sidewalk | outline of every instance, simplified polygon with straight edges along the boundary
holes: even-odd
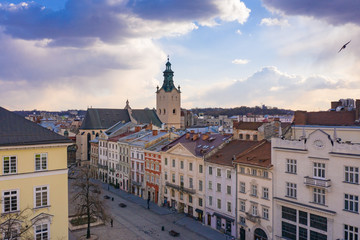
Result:
[[[182,226],[191,231],[196,233],[201,236],[211,240],[224,240],[231,239],[226,235],[221,233],[211,228],[192,218],[186,216],[182,214],[177,213],[179,219],[173,222],[177,225]],[[101,185],[104,190],[108,190],[112,193],[118,196],[136,204],[145,208],[147,208],[147,200],[146,200],[134,195],[119,189],[115,189],[114,187],[110,186],[106,183],[102,183],[102,182],[98,180],[93,181]],[[175,214],[169,209],[164,207],[160,207],[156,204],[150,201],[150,211],[151,211],[159,215],[164,215]]]

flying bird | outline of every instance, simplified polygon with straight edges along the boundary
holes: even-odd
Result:
[[[347,45],[352,41],[350,39],[350,41],[343,45],[339,51],[338,52],[338,53],[344,49],[345,49]]]

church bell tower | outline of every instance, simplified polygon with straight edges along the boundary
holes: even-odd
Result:
[[[161,121],[165,124],[165,129],[169,129],[173,127],[179,130],[181,122],[180,117],[181,119],[181,95],[180,86],[177,88],[175,87],[173,79],[174,73],[171,68],[171,64],[167,58],[166,68],[163,73],[164,79],[163,84],[161,88],[157,87],[156,96],[156,107],[157,113]]]

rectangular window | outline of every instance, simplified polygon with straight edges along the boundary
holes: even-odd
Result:
[[[251,195],[253,196],[257,196],[257,185],[251,185]]]
[[[203,205],[203,199],[201,198],[199,198],[198,201],[200,207],[204,206]]]
[[[243,174],[245,173],[245,168],[244,167],[240,167],[240,173]]]
[[[297,234],[296,229],[296,225],[290,224],[286,222],[282,222],[282,237],[288,239],[294,240],[298,239],[296,237]]]
[[[213,167],[209,166],[209,175],[212,175],[212,168]]]
[[[327,235],[322,234],[314,231],[310,230],[310,239],[319,240],[327,240]]]
[[[217,183],[217,192],[221,192],[221,184],[219,183]]]
[[[203,173],[203,165],[199,165],[199,173]]]
[[[231,212],[231,202],[227,202],[227,210],[230,214]]]
[[[203,181],[201,180],[199,180],[199,191],[203,191]]]
[[[168,159],[167,158],[163,159],[165,160],[165,165],[168,165]]]
[[[268,171],[263,171],[263,176],[264,178],[268,178]]]
[[[246,219],[244,217],[240,216],[240,220],[239,220],[241,225],[246,225]]]
[[[357,167],[345,166],[345,182],[357,184],[359,184],[359,168]]]
[[[295,222],[297,221],[297,213],[296,209],[289,208],[284,206],[282,206],[282,218]]]
[[[327,230],[327,218],[319,216],[314,214],[310,214],[310,226],[314,228],[318,228],[316,229],[322,230],[326,232]]]
[[[263,187],[263,194],[262,195],[264,196],[261,196],[265,199],[269,199],[269,189],[265,187]]]
[[[172,162],[172,167],[175,167],[176,166],[175,161],[175,159],[173,159]]]
[[[180,177],[180,186],[183,187],[184,187],[184,177],[182,174]]]
[[[243,202],[241,199],[240,204],[240,211],[245,212],[246,208],[246,204],[244,200]]]
[[[191,178],[189,178],[189,188],[193,188],[193,179]]]
[[[165,172],[164,175],[165,180],[167,180],[167,172]]]
[[[291,173],[296,174],[297,172],[297,160],[293,159],[286,159],[287,161],[287,166],[286,164],[287,168],[286,171],[287,173]]]
[[[262,217],[267,220],[269,219],[269,209],[267,208],[263,208]]]
[[[253,176],[257,176],[257,170],[256,169],[252,169],[251,173],[252,173]]]
[[[183,192],[180,192],[180,200],[183,200]]]
[[[325,189],[317,188],[313,188],[313,199],[314,203],[325,205]]]
[[[18,201],[19,200],[18,195],[18,190],[10,190],[6,191],[3,191],[2,195],[3,203],[3,213],[7,213],[17,211],[19,210]]]
[[[251,207],[252,211],[252,215],[254,216],[258,216],[258,212],[257,207],[256,205],[252,205],[252,209]]]
[[[253,135],[253,140],[256,141],[258,140],[258,136],[257,135]]]
[[[217,199],[217,208],[220,209],[221,209],[221,199]]]
[[[183,169],[184,169],[184,162],[182,160],[180,163],[180,168]]]
[[[250,140],[250,135],[248,134],[246,134],[246,140]]]
[[[213,200],[212,196],[209,196],[209,205],[212,206],[212,198]]]
[[[345,194],[344,197],[345,201],[344,202],[344,208],[345,210],[357,213],[359,212],[359,207],[358,209],[359,203],[359,197],[356,195]]]
[[[325,177],[325,163],[315,163],[317,162],[313,163],[313,174],[314,178],[320,178],[324,179]]]
[[[189,165],[189,171],[193,171],[193,163],[190,162]]]
[[[246,182],[240,182],[240,191],[241,193],[245,193],[246,192],[245,183]]]
[[[359,228],[354,226],[346,225],[345,223],[344,228],[344,239],[347,240],[358,240],[359,238]]]
[[[229,170],[227,170],[227,179],[231,179],[231,171]]]
[[[208,187],[211,191],[212,189],[212,181],[209,181],[208,183]]]
[[[190,194],[188,199],[189,203],[192,203],[192,196]]]
[[[309,239],[307,238],[308,236],[307,229],[300,227],[299,228],[299,240],[305,240]]]
[[[3,174],[9,174],[16,173],[17,171],[17,160],[16,156],[4,156],[3,159]]]
[[[307,225],[307,212],[299,211],[299,223],[305,225]]]
[[[220,177],[221,177],[221,169],[218,168],[217,171],[217,176]]]
[[[286,182],[286,195],[287,197],[296,198],[297,196],[297,184],[293,183]]]
[[[48,200],[49,195],[48,192],[48,187],[46,186],[37,186],[39,187],[35,187],[35,208],[40,207],[48,206],[49,205]]]
[[[50,239],[49,236],[49,225],[47,224],[39,224],[41,225],[36,225],[35,228],[35,239],[38,240],[46,240]]]
[[[240,140],[243,139],[243,134],[239,134],[239,138]]]
[[[231,195],[231,186],[227,186],[227,194]]]
[[[172,177],[172,182],[175,183],[175,174],[173,172]]]

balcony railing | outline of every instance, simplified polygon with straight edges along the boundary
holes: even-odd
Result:
[[[305,177],[304,178],[304,184],[308,186],[314,186],[318,187],[327,188],[331,187],[331,180],[329,179],[320,179],[314,178],[307,176]]]
[[[166,182],[166,186],[169,187],[173,188],[177,190],[185,192],[190,194],[194,194],[196,193],[195,189],[187,188],[183,187],[182,185],[180,186],[172,183]]]
[[[246,219],[247,219],[252,222],[256,223],[260,223],[260,216],[256,215],[256,216],[249,212],[246,212]]]
[[[108,170],[108,166],[106,165],[98,164],[98,168],[101,169]]]

